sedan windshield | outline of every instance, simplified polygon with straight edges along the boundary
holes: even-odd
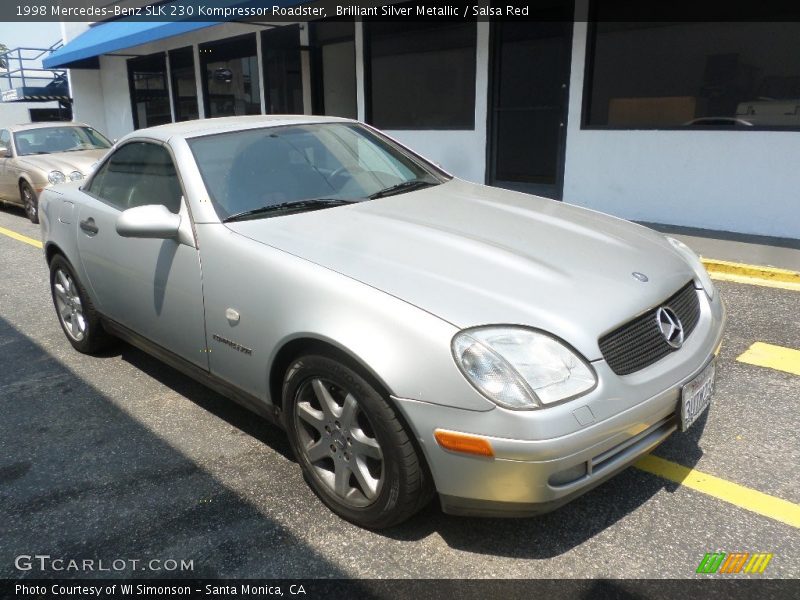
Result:
[[[111,147],[111,143],[98,132],[89,127],[65,126],[52,126],[54,127],[37,128],[15,132],[14,136],[17,152],[19,156],[99,149],[106,149]]]
[[[323,123],[273,127],[211,135],[188,140],[212,202],[220,218],[227,221],[251,218],[263,218],[302,211],[322,209],[410,191],[442,183],[446,179],[436,168],[385,138],[359,125],[342,123]]]

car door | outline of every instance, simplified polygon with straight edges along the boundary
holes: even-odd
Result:
[[[93,297],[103,315],[202,368],[208,369],[200,260],[178,174],[170,152],[164,145],[156,142],[137,140],[122,145],[103,163],[83,191],[77,227],[79,253]],[[184,240],[130,238],[120,236],[116,230],[116,222],[122,211],[138,206],[160,204],[181,216],[183,226],[188,232]]]
[[[10,132],[4,129],[0,131],[0,148],[6,148],[6,155],[0,158],[0,199],[7,200],[19,200],[19,193],[15,199],[10,196],[12,184],[11,183],[12,178],[12,154]]]

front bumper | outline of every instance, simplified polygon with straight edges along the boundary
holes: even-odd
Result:
[[[678,428],[681,388],[701,372],[719,350],[725,319],[724,309],[717,293],[713,302],[703,301],[700,322],[683,348],[655,364],[629,376],[615,376],[603,361],[593,363],[600,383],[593,392],[572,402],[536,411],[511,411],[499,407],[486,412],[476,412],[400,398],[393,398],[414,431],[427,460],[445,513],[475,516],[527,516],[550,511],[597,486],[661,443]],[[455,453],[440,448],[432,434],[437,428],[478,435],[491,441],[495,456],[487,458]]]

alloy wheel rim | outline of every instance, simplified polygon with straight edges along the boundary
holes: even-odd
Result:
[[[32,218],[36,216],[37,209],[33,201],[33,196],[30,190],[27,186],[23,186],[23,193],[25,208],[27,213],[30,218]]]
[[[62,269],[58,269],[55,275],[53,287],[57,311],[62,325],[67,333],[75,341],[82,341],[86,334],[87,326],[80,297],[76,286],[71,276]]]
[[[381,492],[385,477],[383,452],[367,415],[361,408],[354,394],[331,382],[317,377],[303,384],[298,391],[294,419],[300,448],[318,480],[339,500],[353,507],[363,507],[372,504]]]

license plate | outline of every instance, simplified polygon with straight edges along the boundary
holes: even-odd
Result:
[[[695,379],[685,385],[682,390],[681,407],[681,430],[685,432],[708,407],[710,403],[714,388],[715,372],[715,363],[712,361]]]

